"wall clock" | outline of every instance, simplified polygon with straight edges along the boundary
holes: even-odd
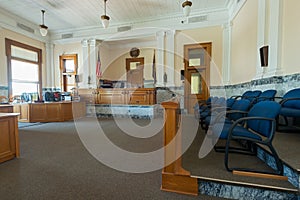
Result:
[[[139,56],[140,52],[140,50],[138,48],[134,47],[132,48],[131,48],[130,52],[130,56],[135,58]]]

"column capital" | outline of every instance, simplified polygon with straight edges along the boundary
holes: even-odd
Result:
[[[83,39],[81,42],[82,47],[87,47],[88,45],[88,40],[87,39]]]
[[[168,30],[164,33],[166,33],[166,36],[174,36],[176,34],[176,30]]]
[[[223,30],[227,30],[231,28],[232,28],[233,24],[233,22],[231,21],[223,24],[222,23],[222,28]]]
[[[159,31],[157,32],[156,33],[156,37],[163,37],[167,34],[166,33],[165,31]]]
[[[89,45],[92,46],[96,46],[96,39],[89,39]]]

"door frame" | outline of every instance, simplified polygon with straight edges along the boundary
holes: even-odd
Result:
[[[210,64],[211,60],[212,44],[211,42],[205,42],[207,43],[202,43],[188,44],[184,45],[184,75],[185,79],[184,86],[184,107],[190,114],[194,112],[193,109],[194,104],[195,106],[196,101],[202,100],[206,100],[210,95],[209,89],[210,85]],[[191,89],[190,87],[191,77],[190,77],[192,72],[195,72],[195,70],[199,71],[199,73],[204,71],[204,75],[203,72],[201,76],[203,78],[204,82],[204,95],[195,95],[195,99],[198,99],[196,100],[192,100],[191,97]],[[199,65],[200,66],[189,66],[189,50],[194,49],[199,49],[197,48],[201,48],[205,50],[206,52],[204,59],[204,63]]]

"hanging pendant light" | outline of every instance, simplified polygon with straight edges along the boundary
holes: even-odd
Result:
[[[186,17],[189,16],[189,15],[191,11],[192,2],[187,0],[186,1],[182,3],[183,11],[183,12]]]
[[[40,26],[40,32],[42,36],[46,36],[48,31],[48,27],[44,24],[44,18],[45,10],[41,10],[42,14],[42,24]]]
[[[102,24],[104,28],[107,28],[109,24],[110,17],[106,15],[106,4],[107,0],[104,0],[104,15],[101,16],[101,18]]]

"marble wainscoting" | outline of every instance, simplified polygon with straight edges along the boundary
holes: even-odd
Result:
[[[245,91],[250,90],[258,90],[265,91],[263,90],[273,89],[277,90],[277,95],[275,96],[282,96],[288,91],[292,89],[299,88],[300,88],[300,73],[295,74],[282,76],[276,76],[254,80],[247,82],[239,84],[222,86],[211,86],[210,88],[210,92],[211,96],[219,96],[230,97],[234,95],[240,95],[244,93]]]
[[[288,200],[297,200],[298,198],[296,193],[288,192],[284,192],[280,191],[263,189],[253,186],[254,187],[231,184],[227,184],[215,182],[207,181],[199,179],[198,183],[199,187],[199,193],[202,194],[219,197],[231,199],[241,199],[239,200],[246,199],[260,199],[277,200],[281,199]]]
[[[283,175],[288,177],[288,181],[295,187],[300,189],[300,179],[299,172],[295,169],[291,168],[287,163],[283,162],[283,171],[284,171]],[[274,169],[276,169],[276,165],[274,157],[267,151],[262,148],[258,147],[257,150],[257,157],[263,161],[269,166]]]
[[[87,107],[87,116],[92,117],[104,118],[111,117],[115,117],[128,118],[126,117],[141,119],[151,119],[164,116],[163,115],[163,110],[161,106],[159,105],[121,105],[101,104],[88,104]]]

